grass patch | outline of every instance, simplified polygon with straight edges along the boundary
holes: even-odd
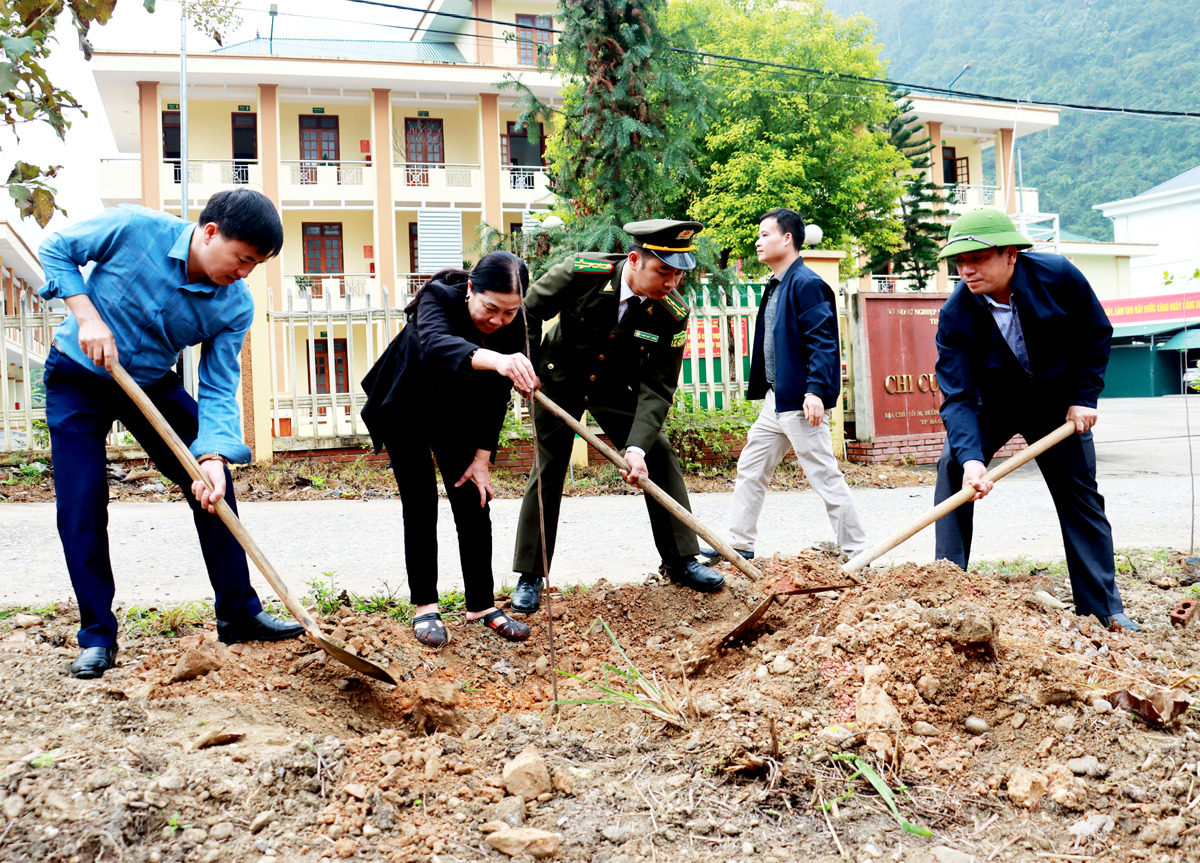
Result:
[[[684,707],[685,699],[678,696],[669,685],[658,680],[656,675],[647,678],[631,661],[602,617],[597,617],[588,630],[589,634],[601,626],[626,665],[624,670],[611,665],[603,665],[604,670],[614,675],[620,682],[608,678],[602,683],[587,680],[572,673],[556,670],[558,674],[575,679],[602,693],[601,697],[587,699],[550,701],[550,705],[591,705],[624,706],[639,710],[678,728],[687,728],[688,722]],[[622,682],[625,688],[617,688]]]
[[[1065,559],[1059,559],[1051,561],[1041,561],[1028,556],[1020,556],[1013,558],[1008,558],[997,560],[985,560],[972,563],[969,568],[980,573],[993,576],[1004,581],[1008,581],[1015,577],[1028,575],[1035,571],[1043,575],[1065,575],[1067,571],[1067,565]]]
[[[43,617],[53,617],[56,612],[56,607],[54,603],[49,603],[44,606],[18,606],[0,607],[0,620],[8,619],[13,617],[17,614],[28,614]]]
[[[194,601],[160,606],[131,606],[124,612],[122,624],[127,636],[165,636],[169,638],[185,635],[207,623],[215,623],[215,612],[212,606],[202,602]]]

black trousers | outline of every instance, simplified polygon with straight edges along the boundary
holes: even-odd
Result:
[[[246,554],[219,517],[199,507],[191,492],[191,478],[165,442],[115,381],[95,374],[53,349],[46,363],[47,414],[53,461],[58,529],[81,616],[79,647],[110,647],[116,645],[117,621],[111,609],[115,588],[109,551],[105,438],[115,419],[123,423],[163,474],[179,485],[192,510],[201,548],[215,596],[216,614],[219,620],[234,621],[260,613],[263,607],[250,584]],[[198,407],[173,371],[143,389],[185,443],[190,445],[198,435]],[[232,480],[226,468],[226,500],[236,514]]]
[[[455,521],[467,610],[473,612],[482,611],[494,605],[490,504],[480,507],[480,494],[476,485],[469,481],[458,488],[454,486],[470,464],[477,450],[476,444],[443,429],[413,428],[399,429],[384,440],[397,482],[403,510],[404,546],[411,600],[416,606],[438,602],[437,483],[433,455],[437,460]]]
[[[1115,564],[1111,528],[1104,511],[1104,500],[1098,489],[1093,434],[1089,431],[1081,435],[1072,435],[1035,459],[1057,508],[1077,615],[1111,615],[1123,611],[1123,604],[1115,584]],[[1062,425],[1061,416],[1019,417],[1015,413],[1010,419],[979,416],[985,463],[1017,432],[1031,443]],[[973,530],[973,503],[967,503],[935,523],[935,558],[949,560],[965,570],[968,566]],[[935,503],[940,503],[962,489],[963,469],[952,457],[947,443],[938,463]]]
[[[553,558],[563,487],[575,436],[572,430],[539,404],[534,405],[534,420],[537,426],[546,537],[547,561]],[[522,503],[513,566],[515,572],[544,575],[538,507],[537,473],[531,473]],[[649,495],[644,496],[655,544],[664,561],[696,555],[700,550],[696,535]],[[564,390],[547,391],[547,395],[572,416],[581,416],[586,406],[618,450],[625,447],[634,416],[632,412],[588,403]],[[690,505],[679,462],[664,433],[660,432],[645,456],[650,478],[682,506],[690,511]]]

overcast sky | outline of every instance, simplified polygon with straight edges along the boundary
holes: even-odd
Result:
[[[61,164],[64,170],[51,183],[57,190],[57,201],[68,210],[68,219],[57,213],[43,232],[32,220],[21,220],[7,195],[0,194],[0,220],[8,220],[35,250],[45,233],[56,231],[69,223],[88,218],[100,211],[98,167],[100,159],[118,154],[88,63],[83,57],[68,15],[63,15],[57,31],[58,41],[46,66],[52,82],[73,94],[90,116],[67,112],[73,124],[61,142],[47,124],[37,123],[21,127],[19,144],[8,131],[0,131],[0,167],[6,176],[16,158],[38,165]],[[280,0],[274,31],[275,38],[336,38],[376,40],[408,40],[418,14],[341,0]],[[154,14],[146,12],[140,0],[119,0],[114,16],[106,26],[91,28],[90,39],[97,50],[135,48],[177,52],[180,47],[180,7],[177,0],[158,0]],[[224,40],[226,46],[270,33],[269,1],[245,0],[238,8],[244,23]],[[191,29],[188,36],[188,52],[205,52],[218,47],[211,39]],[[425,0],[394,0],[401,5],[426,6]]]

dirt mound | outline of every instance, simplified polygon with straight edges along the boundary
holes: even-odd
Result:
[[[513,646],[478,626],[449,621],[450,645],[429,652],[396,620],[342,609],[321,619],[323,629],[392,671],[395,689],[359,677],[304,641],[224,647],[209,629],[180,638],[123,638],[120,666],[97,682],[67,678],[75,628],[68,612],[8,633],[0,643],[0,813],[4,815],[0,860],[262,861],[503,859],[524,853],[592,863],[668,860],[869,860],[1191,859],[1200,818],[1200,726],[1194,709],[1164,728],[1150,728],[1104,697],[1129,685],[1191,691],[1200,657],[1200,628],[1166,625],[1175,596],[1157,584],[1179,572],[1178,559],[1133,560],[1121,588],[1145,633],[1112,632],[1051,605],[1070,601],[1069,586],[1041,570],[995,577],[942,564],[877,570],[860,588],[789,597],[696,673],[683,673],[682,662],[744,618],[779,577],[814,586],[843,583],[837,558],[817,551],[763,563],[769,577],[754,585],[729,569],[727,589],[708,597],[651,579],[640,585],[599,584],[554,597],[560,711],[552,712],[545,611],[531,617],[532,641]],[[675,723],[599,701],[625,701],[633,694],[678,706]]]

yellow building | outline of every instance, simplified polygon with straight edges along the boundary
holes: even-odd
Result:
[[[51,310],[36,292],[46,282],[40,263],[32,249],[8,222],[0,220],[0,360],[0,454],[14,450],[47,448],[45,441],[34,440],[31,432],[35,420],[44,420],[44,405],[37,390],[50,346],[51,329],[46,322],[61,320],[61,314]]]
[[[249,279],[260,312],[242,359],[246,438],[258,459],[269,458],[273,449],[320,445],[311,437],[339,438],[360,433],[358,382],[398,327],[400,306],[429,275],[446,266],[462,266],[485,224],[507,233],[519,229],[551,202],[540,144],[518,124],[517,93],[497,86],[507,76],[518,76],[541,100],[554,104],[559,80],[537,67],[537,44],[553,44],[551,0],[436,0],[408,42],[259,39],[188,57],[188,216],[194,220],[212,193],[241,185],[260,189],[280,207],[285,231],[284,251]],[[179,213],[181,205],[179,56],[159,51],[96,51],[91,66],[122,157],[100,163],[101,196],[105,205],[132,202]],[[504,23],[464,22],[441,13],[471,15]]]

